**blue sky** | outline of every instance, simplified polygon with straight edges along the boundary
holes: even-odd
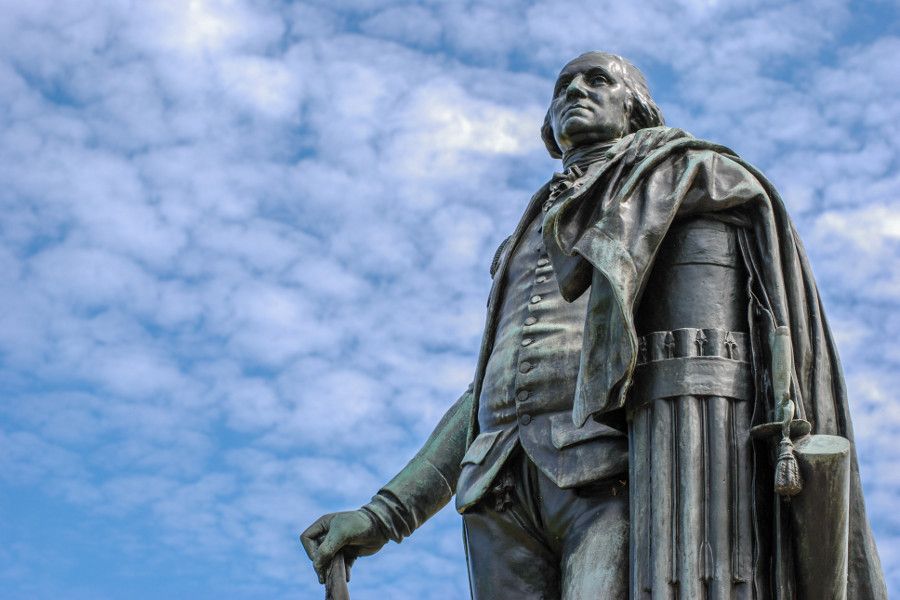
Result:
[[[900,361],[900,224],[898,152],[900,148],[900,5],[895,1],[485,1],[408,3],[370,0],[294,3],[265,0],[93,1],[0,0],[0,428],[0,595],[4,598],[322,598],[322,591],[297,542],[297,534],[321,512],[357,507],[404,465],[472,377],[494,248],[511,230],[529,196],[557,167],[543,149],[538,132],[556,73],[569,58],[597,48],[624,54],[644,70],[670,124],[732,147],[766,172],[782,192],[809,252],[845,365],[869,510],[890,588],[900,594]],[[449,507],[407,541],[355,566],[353,598],[441,599],[468,597],[458,518]]]

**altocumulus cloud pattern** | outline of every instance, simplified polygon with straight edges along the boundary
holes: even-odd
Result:
[[[896,3],[831,0],[486,1],[411,3],[369,0],[284,3],[271,0],[90,1],[0,0],[0,591],[3,599],[318,598],[323,595],[296,540],[298,532],[323,511],[356,507],[404,464],[471,378],[489,282],[489,260],[530,196],[555,168],[537,135],[556,72],[571,57],[593,48],[626,54],[645,70],[671,124],[731,146],[766,172],[780,188],[806,242],[845,364],[869,509],[890,588],[900,594],[900,374],[900,221],[898,159],[900,100]],[[458,519],[448,508],[408,541],[354,567],[354,599],[448,599],[468,597]]]

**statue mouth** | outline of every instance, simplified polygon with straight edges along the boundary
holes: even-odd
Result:
[[[575,103],[565,108],[562,114],[564,116],[575,110],[580,109],[589,112],[589,108],[579,103]]]

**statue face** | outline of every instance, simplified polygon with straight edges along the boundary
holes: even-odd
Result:
[[[606,142],[622,137],[628,129],[631,100],[624,82],[622,67],[615,59],[597,54],[587,54],[567,64],[558,77],[550,110],[552,128],[558,145],[563,151],[589,144]]]

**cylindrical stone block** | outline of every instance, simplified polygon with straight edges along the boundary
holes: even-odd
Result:
[[[800,598],[830,600],[847,600],[850,460],[850,442],[846,438],[828,435],[813,435],[796,442],[795,451],[803,482],[803,490],[791,500],[791,504],[797,584]]]

